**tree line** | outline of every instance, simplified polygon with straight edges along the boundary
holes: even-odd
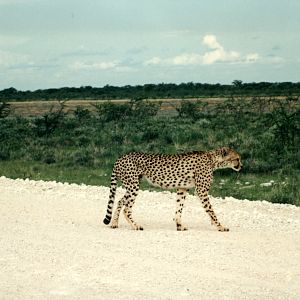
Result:
[[[300,95],[300,82],[259,82],[245,83],[240,80],[235,80],[230,84],[220,84],[196,83],[192,82],[176,84],[172,83],[149,84],[130,86],[132,85],[118,86],[106,85],[102,87],[83,86],[79,87],[69,87],[42,89],[31,91],[30,90],[24,91],[18,90],[12,87],[4,89],[0,91],[0,101],[15,101],[38,100],[48,100],[91,99],[106,99],[104,100],[129,98],[132,99],[180,98],[215,97],[242,96],[295,96]]]

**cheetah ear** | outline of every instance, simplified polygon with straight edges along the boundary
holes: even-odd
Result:
[[[221,153],[222,157],[224,157],[228,155],[229,153],[229,149],[227,147],[223,147],[222,149],[221,147]]]

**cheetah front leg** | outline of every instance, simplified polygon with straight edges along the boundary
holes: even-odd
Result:
[[[174,219],[176,223],[177,231],[184,231],[188,229],[187,227],[182,224],[181,219],[182,211],[184,206],[184,202],[186,197],[187,191],[186,189],[177,189],[177,195],[176,208],[175,219]]]
[[[229,231],[229,229],[225,227],[222,226],[220,222],[219,222],[215,213],[209,200],[208,193],[207,191],[203,190],[203,189],[199,192],[197,188],[196,187],[197,193],[198,195],[206,212],[207,212],[211,219],[211,223],[217,227],[218,231],[223,231],[221,232],[228,231]]]
[[[203,181],[197,181],[196,184],[196,191],[199,197],[206,212],[210,217],[212,225],[214,225],[217,227],[218,231],[224,232],[230,230],[227,228],[222,226],[220,222],[218,220],[213,209],[211,204],[209,200],[208,191],[209,191],[209,187],[207,184],[206,188],[204,184],[203,186]]]

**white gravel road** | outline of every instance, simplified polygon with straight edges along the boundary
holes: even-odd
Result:
[[[175,194],[168,192],[159,193],[144,191],[139,193],[134,210],[134,217],[144,227],[145,231],[132,231],[121,215],[120,229],[112,229],[101,223],[105,213],[109,189],[105,187],[99,187],[51,182],[15,180],[0,177],[0,299],[179,299],[300,299],[300,208],[290,205],[273,204],[262,201],[237,200],[231,197],[223,199],[211,198],[216,213],[222,223],[230,228],[229,232],[221,233],[211,226],[208,217],[195,196],[188,197],[183,215],[183,221],[190,229],[184,232],[176,232],[173,220],[175,209]],[[125,191],[118,188],[117,198]]]

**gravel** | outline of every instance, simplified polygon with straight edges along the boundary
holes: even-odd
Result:
[[[132,231],[121,214],[119,228],[114,230],[101,223],[106,210],[109,188],[56,182],[33,181],[0,177],[0,271],[0,299],[185,299],[292,299],[300,299],[300,208],[292,205],[274,204],[264,201],[237,200],[231,197],[221,198],[211,197],[211,202],[218,217],[223,225],[231,229],[228,233],[220,233],[212,226],[197,197],[188,195],[183,214],[183,222],[190,228],[186,232],[176,232],[174,220],[176,194],[169,192],[140,191],[134,207],[134,219],[146,229],[142,231]],[[117,200],[124,194],[124,189],[117,188]]]

